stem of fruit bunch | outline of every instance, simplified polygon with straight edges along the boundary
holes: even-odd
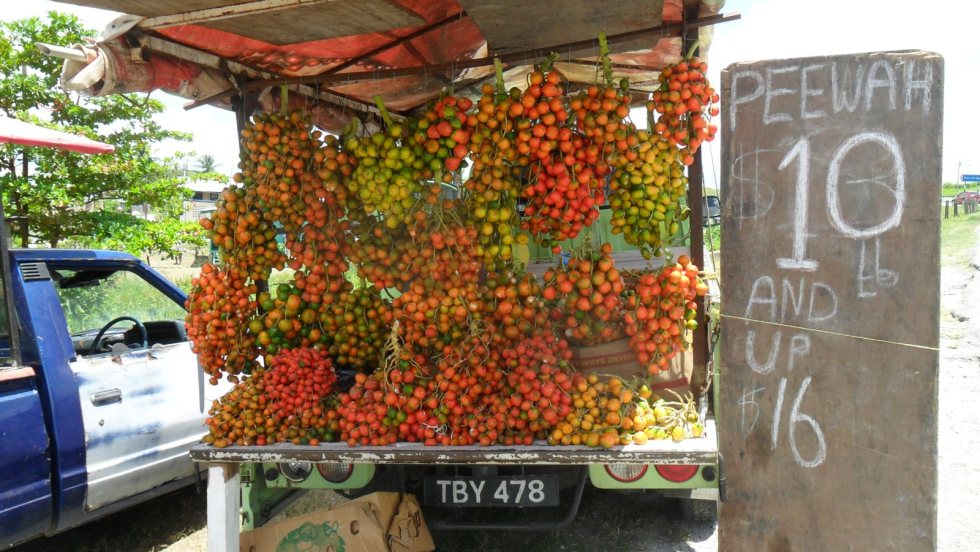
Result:
[[[603,76],[608,86],[613,86],[613,76],[610,59],[609,58],[610,52],[605,32],[600,32],[598,36],[599,46],[599,55],[603,69]]]
[[[559,59],[559,53],[552,52],[542,61],[540,65],[540,69],[542,73],[547,73],[551,71],[555,62]]]
[[[503,66],[499,57],[494,59],[495,78],[496,90],[497,95],[502,97],[507,95],[503,73]]]
[[[697,51],[701,44],[701,40],[696,40],[689,48],[684,59],[689,59],[693,58],[696,51]]]
[[[381,116],[386,126],[390,128],[394,124],[392,119],[384,104],[382,97],[379,95],[375,95],[373,99],[374,99],[375,103],[379,110]]]
[[[285,83],[280,86],[280,115],[285,116],[288,114],[288,87]]]

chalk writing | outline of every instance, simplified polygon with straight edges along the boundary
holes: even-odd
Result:
[[[771,209],[775,196],[773,188],[761,178],[760,165],[760,158],[769,153],[778,153],[774,150],[756,150],[748,153],[741,152],[734,161],[731,174],[732,185],[734,189],[732,196],[734,198],[737,209],[733,216],[741,227],[743,220],[757,218],[766,214]]]
[[[862,239],[877,236],[901,223],[905,200],[905,163],[899,144],[893,135],[887,132],[859,132],[840,145],[832,156],[827,175],[827,208],[831,223],[841,234],[852,239]],[[893,168],[891,174],[895,179],[895,186],[882,185],[894,195],[893,208],[887,219],[869,228],[856,228],[843,219],[841,212],[839,188],[841,165],[848,154],[856,147],[867,143],[874,143],[884,148],[892,160]],[[849,181],[849,183],[870,182],[877,184],[883,183],[873,180]]]
[[[794,159],[798,159],[798,165],[795,183],[795,204],[793,212],[793,249],[792,258],[777,258],[777,265],[781,268],[813,271],[818,268],[819,263],[812,259],[806,258],[806,239],[812,235],[807,233],[808,193],[808,182],[810,149],[809,140],[801,139],[787,154],[781,162],[778,168],[782,170],[789,166]]]
[[[789,279],[782,279],[782,295],[777,299],[773,277],[764,275],[757,278],[753,283],[744,314],[744,318],[754,318],[774,322],[801,321],[803,301],[808,290],[809,298],[805,321],[810,322],[822,322],[833,319],[837,315],[838,303],[838,296],[835,290],[827,284],[817,281],[810,282],[810,286],[806,289],[806,279],[801,277],[799,281],[798,293]],[[755,314],[755,307],[765,308],[760,312],[761,318]],[[787,306],[792,308],[792,318],[787,318]],[[782,309],[778,307],[782,299]],[[776,313],[780,313],[778,320]]]
[[[761,101],[762,106],[753,106],[752,113],[760,113],[763,125],[784,124],[802,120],[823,118],[836,113],[870,112],[876,110],[894,111],[901,110],[909,112],[920,108],[923,114],[929,114],[932,101],[933,63],[927,60],[918,63],[911,61],[903,63],[887,59],[879,59],[855,64],[834,62],[776,67],[767,67],[764,71],[745,69],[734,72],[731,78],[730,111],[728,123],[735,132],[738,113],[755,102]],[[829,83],[829,91],[822,87],[819,83]]]
[[[756,400],[756,396],[763,392],[766,388],[762,386],[758,386],[744,391],[738,403],[741,410],[741,418],[740,423],[741,431],[746,434],[752,431],[756,426],[760,413],[760,407]],[[751,422],[747,424],[748,413],[751,409]]]
[[[752,370],[760,374],[767,374],[771,372],[775,369],[776,361],[778,357],[782,336],[781,332],[775,332],[772,339],[772,345],[767,360],[763,363],[759,363],[756,357],[755,350],[755,342],[756,334],[754,330],[749,330],[746,337],[746,345],[745,349],[746,357],[746,361]]]
[[[859,261],[857,272],[857,294],[859,298],[868,298],[877,296],[879,289],[893,287],[898,283],[899,276],[897,272],[881,267],[880,250],[880,239],[876,237],[872,240],[864,240],[860,241]],[[870,265],[868,261],[868,241],[873,241],[873,252]]]

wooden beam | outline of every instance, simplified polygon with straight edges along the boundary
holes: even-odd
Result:
[[[181,25],[196,24],[250,15],[259,15],[288,9],[300,6],[308,6],[330,2],[334,0],[255,0],[255,1],[218,7],[147,18],[140,22],[140,27],[144,29],[157,29]]]
[[[223,552],[239,550],[240,536],[240,501],[241,483],[238,465],[233,463],[215,463],[208,465],[207,509],[207,524],[208,528],[207,547],[209,552]]]

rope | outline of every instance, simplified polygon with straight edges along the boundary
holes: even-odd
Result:
[[[753,322],[770,325],[776,327],[807,331],[848,338],[880,343],[907,347],[938,352],[940,348],[916,344],[899,342],[836,332],[832,331],[773,322],[765,321],[732,315],[726,315],[722,314],[721,318],[725,318],[747,322]]]

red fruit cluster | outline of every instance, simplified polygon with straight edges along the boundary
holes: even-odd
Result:
[[[522,225],[539,243],[556,248],[558,242],[578,236],[583,228],[589,226],[599,218],[598,208],[605,200],[602,178],[609,168],[600,159],[601,147],[587,139],[568,122],[569,114],[564,101],[560,73],[553,70],[546,73],[535,71],[530,76],[530,85],[521,97],[524,119],[518,124],[517,149],[530,168],[529,181],[522,193],[526,201]]]
[[[673,145],[687,149],[682,160],[686,166],[694,162],[693,156],[703,142],[713,140],[717,131],[717,125],[710,123],[709,117],[718,115],[719,96],[709,84],[706,77],[707,64],[695,56],[667,67],[659,75],[660,89],[654,92],[652,100],[648,105],[648,109],[658,113],[659,117],[654,129]]]
[[[237,381],[237,376],[259,355],[254,338],[245,332],[249,320],[255,314],[257,306],[253,297],[256,292],[256,285],[248,283],[246,274],[240,269],[232,267],[222,271],[211,264],[204,264],[198,276],[192,279],[192,288],[185,303],[188,312],[185,324],[188,337],[204,371],[210,375],[212,384],[217,384],[223,372],[228,374],[231,381]]]
[[[264,375],[267,415],[278,428],[274,435],[276,441],[281,442],[298,440],[305,437],[311,445],[316,445],[320,436],[315,432],[309,434],[307,430],[324,427],[322,402],[332,391],[337,378],[331,360],[325,351],[311,348],[297,348],[285,350],[276,355],[267,357],[269,365]],[[294,429],[300,434],[293,434]]]
[[[470,131],[467,127],[468,116],[466,112],[472,107],[473,102],[467,98],[460,98],[450,94],[439,99],[420,117],[415,135],[416,142],[424,148],[427,153],[442,159],[443,167],[448,171],[457,171],[469,152]]]
[[[553,306],[553,312],[560,328],[564,328],[564,336],[577,345],[592,345],[614,341],[623,337],[623,308],[621,296],[624,289],[624,284],[614,264],[611,245],[602,244],[599,253],[583,252],[572,257],[566,266],[556,269],[549,269],[544,275],[545,286],[542,292],[542,297]]]
[[[630,337],[630,344],[641,363],[647,366],[650,373],[655,374],[666,369],[669,362],[676,354],[686,349],[685,332],[697,328],[695,297],[705,295],[708,287],[698,278],[699,271],[686,255],[682,255],[675,264],[667,264],[656,273],[645,273],[640,276],[633,293],[629,295],[627,302],[629,310],[624,318],[626,322],[626,332]]]
[[[565,340],[558,340],[539,335],[526,338],[501,351],[506,377],[503,391],[498,393],[494,409],[499,417],[503,417],[505,430],[501,440],[506,445],[523,444],[532,444],[534,440],[542,438],[572,411],[571,393],[573,385],[569,363],[571,353]]]

